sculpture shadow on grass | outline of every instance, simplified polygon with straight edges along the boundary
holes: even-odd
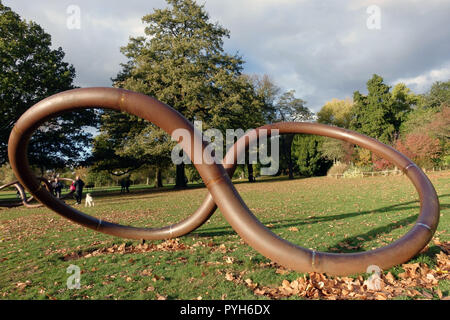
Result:
[[[394,212],[410,210],[420,210],[419,200],[416,200],[383,207],[377,209],[346,213],[334,215],[322,216],[300,219],[289,219],[279,220],[261,221],[265,225],[274,225],[269,228],[273,231],[293,227],[299,227],[312,224],[324,222],[333,222],[349,218],[371,214],[380,214],[390,212]],[[339,248],[339,252],[352,252],[365,251],[359,246],[366,241],[378,237],[383,234],[387,234],[396,229],[405,227],[415,222],[419,214],[415,214],[406,218],[376,228],[364,233],[336,241],[334,245],[328,247],[326,251],[332,251]],[[214,237],[231,235],[235,234],[234,230],[228,226],[223,227],[205,228],[203,227],[191,233],[192,234],[199,237]],[[441,204],[441,210],[450,209],[450,205],[445,204]],[[354,249],[348,249],[341,245],[343,243],[353,247],[359,247]],[[449,197],[450,194],[440,195],[439,198]],[[363,238],[363,241],[357,238]]]

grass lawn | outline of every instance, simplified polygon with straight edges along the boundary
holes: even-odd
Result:
[[[154,241],[144,246],[138,241],[122,239],[99,233],[72,223],[46,208],[33,209],[19,208],[10,209],[0,208],[0,299],[197,299],[268,299],[263,295],[256,295],[248,282],[235,280],[245,279],[264,287],[279,287],[284,280],[293,281],[304,275],[277,266],[245,244],[224,219],[219,211],[203,226],[192,233],[174,241]],[[236,187],[249,207],[259,219],[275,233],[294,243],[321,251],[344,252],[368,250],[388,244],[405,234],[413,225],[419,212],[418,194],[406,176],[344,179],[316,178],[290,180],[284,179],[266,180],[251,184],[239,182]],[[144,189],[121,195],[116,192],[94,193],[95,208],[83,208],[84,212],[109,221],[136,226],[158,227],[174,223],[189,216],[202,201],[206,192],[205,188],[197,187],[182,191]],[[439,195],[441,206],[441,219],[435,238],[443,242],[450,241],[450,170],[428,174]],[[433,269],[436,265],[436,254],[441,250],[431,242],[428,250],[408,263],[423,263]],[[71,275],[66,271],[71,264],[81,269],[81,289],[69,290],[66,284]],[[436,285],[444,297],[450,295],[450,279],[448,275]],[[399,266],[386,271],[397,277],[404,270]],[[292,294],[286,299],[303,299]],[[427,295],[438,298],[434,291]],[[396,298],[412,299],[401,295]],[[426,289],[416,288],[420,292]]]

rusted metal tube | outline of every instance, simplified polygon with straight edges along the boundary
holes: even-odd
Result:
[[[226,219],[240,236],[257,251],[276,262],[297,271],[304,272],[312,271],[343,275],[365,272],[368,266],[376,265],[383,269],[405,262],[415,255],[429,242],[437,227],[439,219],[439,204],[435,190],[426,176],[411,160],[392,148],[366,136],[345,129],[312,123],[280,123],[257,128],[258,133],[263,128],[270,130],[277,129],[282,133],[300,133],[320,135],[347,141],[370,150],[401,168],[412,181],[419,193],[421,206],[419,217],[414,227],[402,238],[385,247],[366,252],[341,254],[318,252],[295,245],[277,236],[259,222],[246,205],[236,190],[223,166],[214,163],[208,154],[203,153],[206,144],[191,123],[175,110],[160,102],[147,96],[120,89],[105,88],[74,89],[51,97],[40,102],[27,111],[19,120],[11,133],[8,152],[11,165],[19,181],[41,202],[64,217],[92,229],[109,234],[132,239],[163,239],[185,234],[200,226],[214,211],[215,202]],[[175,225],[157,229],[138,228],[119,225],[96,219],[64,204],[40,186],[29,167],[26,154],[27,146],[33,132],[47,120],[62,113],[93,106],[98,106],[132,114],[150,121],[171,135],[175,129],[184,129],[191,133],[190,141],[178,141],[190,158],[191,158],[211,195],[211,200],[206,200],[198,210],[189,218]],[[231,174],[233,165],[226,168]]]
[[[27,146],[34,131],[46,121],[63,113],[98,106],[118,111],[127,112],[150,121],[170,134],[177,129],[185,129],[192,134],[195,130],[191,123],[180,114],[172,108],[148,96],[121,89],[105,88],[72,89],[43,100],[24,113],[13,128],[8,145],[10,163],[19,180],[40,202],[61,215],[75,222],[95,230],[121,237],[135,239],[146,239],[150,240],[165,239],[181,236],[192,231],[202,224],[209,217],[202,217],[195,213],[183,221],[173,225],[160,228],[139,228],[111,223],[85,214],[69,206],[54,197],[48,192],[40,187],[34,175],[30,169],[27,158]],[[188,154],[193,160],[196,154],[195,149],[203,150],[206,145],[201,139],[199,132],[191,135],[191,141],[180,141],[185,150],[190,149]],[[221,166],[201,164],[197,166],[202,170],[204,181],[214,180],[219,176],[226,175]],[[201,213],[210,212],[209,208],[200,207],[197,211]],[[213,167],[212,171],[207,169]]]
[[[13,208],[17,207],[24,206],[30,209],[43,207],[43,205],[39,203],[37,204],[30,204],[30,203],[34,198],[34,196],[31,196],[31,197],[27,199],[25,190],[19,182],[20,181],[16,181],[0,186],[0,190],[4,189],[8,187],[14,186],[19,193],[22,202],[18,203],[4,204],[0,204],[0,207]],[[42,181],[46,184],[47,189],[50,191],[48,182],[43,178],[37,178]]]
[[[293,133],[298,134],[311,134],[325,136],[349,142],[370,150],[379,156],[388,160],[404,171],[416,188],[419,194],[421,208],[419,216],[414,227],[406,235],[389,245],[372,251],[340,254],[334,253],[319,252],[294,245],[280,238],[260,223],[244,204],[231,195],[224,195],[228,190],[221,191],[221,197],[206,197],[203,203],[205,207],[210,206],[215,201],[232,227],[246,242],[263,255],[291,269],[303,272],[309,271],[324,272],[331,274],[344,275],[365,272],[370,265],[376,265],[383,269],[386,269],[409,260],[424,248],[431,239],[438,225],[440,208],[436,192],[426,175],[409,159],[394,149],[374,139],[352,131],[326,125],[313,123],[276,123],[255,129],[256,134],[251,132],[242,137],[234,146],[234,152],[229,151],[225,157],[224,166],[231,177],[234,172],[239,153],[244,152],[250,142],[258,136],[265,129],[270,136],[271,130],[277,130],[281,134]],[[227,207],[226,212],[220,207]]]
[[[0,207],[12,208],[21,206],[25,203],[22,202],[27,198],[24,198],[24,191],[22,187],[19,183],[18,181],[13,181],[15,182],[8,183],[4,185],[0,186],[0,191],[9,187],[10,187],[14,186],[17,190],[18,191],[22,201],[21,202],[13,203],[0,203]]]

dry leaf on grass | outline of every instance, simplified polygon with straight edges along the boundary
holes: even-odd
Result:
[[[438,246],[446,255],[450,254],[450,242],[441,242],[438,240],[434,240],[434,244]]]
[[[278,299],[283,297],[298,296],[313,299],[320,299],[335,300],[340,299],[385,300],[393,298],[400,295],[418,298],[432,299],[435,296],[426,290],[432,290],[440,299],[445,300],[450,299],[449,297],[444,297],[440,289],[436,287],[441,279],[450,280],[450,259],[448,254],[441,252],[436,255],[437,266],[435,270],[430,269],[425,263],[414,263],[404,264],[401,266],[405,271],[398,275],[398,280],[390,273],[378,275],[374,274],[366,281],[360,276],[355,279],[348,277],[328,277],[327,275],[313,272],[309,273],[308,277],[304,276],[292,281],[286,279],[282,281],[281,285],[277,287],[272,287],[262,286],[254,283],[249,279],[242,281],[239,277],[235,277],[230,273],[226,273],[227,280],[237,282],[243,284],[252,290],[255,295],[262,295],[272,299]],[[282,274],[283,268],[278,268],[276,272]],[[415,290],[421,287],[421,291]]]
[[[234,279],[234,277],[231,273],[227,272],[225,276],[226,280],[229,281],[233,281]]]

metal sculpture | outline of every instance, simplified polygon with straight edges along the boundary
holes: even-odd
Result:
[[[15,187],[20,197],[21,201],[22,202],[16,203],[0,203],[0,207],[13,208],[17,207],[24,206],[31,209],[38,208],[42,207],[44,205],[40,203],[36,204],[30,204],[30,203],[34,198],[34,196],[31,196],[31,197],[27,199],[26,193],[23,187],[19,182],[20,181],[15,181],[10,183],[0,186],[0,190],[6,189],[7,188],[13,186]],[[52,190],[50,185],[45,179],[45,178],[40,177],[39,180],[45,183],[48,190]]]
[[[389,245],[372,251],[342,254],[321,252],[304,248],[291,243],[274,234],[259,221],[248,208],[233,185],[229,177],[234,171],[236,165],[218,165],[203,151],[207,145],[190,122],[174,109],[148,96],[121,89],[107,88],[88,88],[67,91],[45,99],[35,105],[22,115],[13,129],[9,141],[8,149],[10,163],[17,178],[36,199],[55,212],[81,225],[103,233],[131,239],[166,239],[186,234],[202,225],[213,213],[217,206],[233,228],[249,245],[268,258],[286,267],[301,272],[308,272],[312,271],[338,275],[345,275],[365,272],[368,266],[376,265],[384,269],[403,263],[417,254],[431,240],[439,221],[439,202],[434,188],[424,173],[409,159],[394,149],[374,139],[348,130],[315,123],[277,123],[255,129],[258,134],[263,129],[272,130],[277,129],[281,133],[299,133],[319,135],[343,140],[370,150],[394,164],[406,174],[418,191],[420,198],[420,214],[414,226],[406,235]],[[190,139],[177,141],[194,163],[208,190],[209,194],[202,204],[189,218],[176,224],[160,228],[140,228],[115,224],[87,215],[67,205],[54,197],[41,186],[29,167],[27,157],[27,146],[34,131],[47,120],[63,113],[92,107],[96,106],[132,114],[152,122],[170,135],[177,129],[184,129],[191,133]],[[239,152],[243,152],[252,135],[241,137],[247,140],[245,144],[235,143],[234,161]],[[228,161],[233,156],[227,153]]]
[[[18,192],[21,200],[21,202],[17,203],[0,203],[0,207],[5,207],[9,208],[18,207],[24,205],[25,205],[26,197],[26,195],[24,198],[24,193],[25,193],[23,188],[18,181],[16,181],[0,186],[0,191],[7,188],[14,186]]]

